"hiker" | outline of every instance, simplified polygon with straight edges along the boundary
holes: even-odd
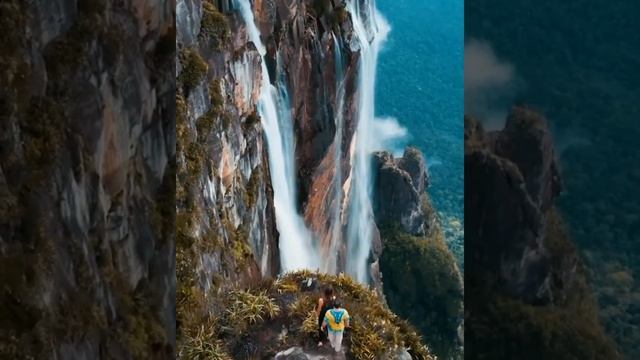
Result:
[[[326,341],[327,337],[322,327],[325,317],[326,312],[331,309],[332,305],[336,298],[333,288],[329,286],[324,289],[324,296],[318,299],[318,303],[316,307],[316,313],[318,317],[319,337],[319,341],[318,346],[321,347],[323,346],[323,341]]]
[[[345,328],[349,328],[349,315],[346,309],[342,308],[342,303],[338,300],[334,300],[333,304],[333,308],[326,312],[325,319],[321,329],[328,328],[328,337],[331,345],[335,351],[339,353],[341,350],[341,345]]]

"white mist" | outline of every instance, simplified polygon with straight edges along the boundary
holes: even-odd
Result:
[[[372,184],[371,154],[373,149],[379,147],[372,131],[374,127],[375,117],[375,84],[377,61],[381,45],[387,37],[390,28],[387,22],[378,12],[373,1],[348,0],[347,9],[352,17],[354,32],[360,47],[361,54],[359,68],[357,129],[353,139],[356,141],[354,158],[352,161],[349,217],[347,235],[347,272],[361,283],[369,283],[370,274],[368,264],[371,250],[374,222],[371,197]]]

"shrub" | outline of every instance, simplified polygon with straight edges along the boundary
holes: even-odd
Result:
[[[255,294],[249,291],[242,290],[240,291],[233,291],[228,295],[229,303],[226,311],[227,319],[227,325],[231,327],[236,334],[243,334],[252,326],[273,318],[277,316],[281,311],[279,307],[272,298],[268,297],[265,291]]]
[[[194,336],[187,338],[178,355],[181,358],[192,360],[227,360],[231,358],[221,341],[217,339],[217,335],[214,326],[201,325]]]
[[[184,49],[181,53],[180,59],[183,65],[182,70],[178,79],[182,84],[186,94],[187,93],[197,86],[202,81],[206,74],[209,66],[207,64],[196,50]]]
[[[457,350],[455,344],[458,326],[462,317],[462,309],[463,291],[455,259],[445,243],[439,228],[432,229],[431,238],[423,238],[412,236],[406,233],[397,225],[381,226],[384,248],[380,261],[381,271],[384,275],[384,290],[390,307],[401,316],[405,317],[421,331],[427,341],[439,356],[450,358]]]
[[[212,48],[219,50],[230,40],[230,30],[228,22],[225,16],[216,9],[212,4],[205,2],[203,5],[203,12],[199,37],[204,40],[208,40]]]
[[[209,92],[212,110],[219,112],[222,108],[224,104],[224,98],[222,92],[223,91],[222,86],[222,81],[219,79],[213,79],[209,84]]]

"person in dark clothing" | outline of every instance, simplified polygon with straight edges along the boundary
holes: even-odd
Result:
[[[327,311],[333,308],[333,303],[336,299],[333,288],[329,286],[324,289],[324,293],[322,297],[320,297],[316,306],[316,313],[318,317],[318,332],[319,341],[318,346],[323,346],[323,342],[327,341],[327,335],[322,327],[325,317]]]

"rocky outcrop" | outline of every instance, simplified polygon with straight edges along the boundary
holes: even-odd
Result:
[[[547,128],[545,120],[538,114],[525,108],[515,108],[509,115],[504,129],[498,133],[494,141],[494,150],[495,154],[508,160],[517,165],[522,175],[528,193],[534,203],[543,211],[548,210],[553,204],[554,200],[559,194],[562,188],[551,134]]]
[[[436,355],[443,358],[455,358],[461,356],[462,339],[459,335],[461,330],[463,290],[462,277],[452,252],[448,249],[435,212],[425,191],[428,184],[427,168],[422,154],[418,149],[408,147],[401,158],[395,158],[387,152],[376,152],[373,157],[373,170],[375,178],[373,189],[374,213],[379,232],[372,260],[379,270],[381,284],[377,284],[384,295],[391,309],[400,316],[409,319],[420,331]]]
[[[515,107],[508,116],[505,129],[487,134],[479,121],[465,117],[465,291],[475,294],[465,304],[465,350],[473,359],[494,358],[578,358],[617,359],[619,355],[601,327],[593,294],[587,284],[584,267],[554,204],[561,187],[553,143],[545,118],[526,107]]]
[[[425,161],[421,153],[416,148],[406,148],[403,158],[395,159],[389,152],[375,152],[373,158],[373,171],[375,175],[375,182],[373,193],[374,202],[373,209],[377,224],[382,224],[386,222],[399,222],[406,232],[413,235],[424,235],[427,231],[431,219],[427,219],[426,215],[432,216],[435,214],[424,214],[422,198],[427,185],[427,173]]]
[[[546,213],[559,193],[560,185],[558,170],[550,134],[545,121],[541,116],[525,108],[514,108],[509,116],[504,130],[486,135],[478,122],[469,118],[465,118],[465,180],[469,191],[465,196],[465,211],[469,213],[465,243],[472,264],[499,274],[505,291],[528,303],[552,303],[566,297],[559,287],[570,286],[572,280],[565,284],[554,284],[552,262],[546,244]],[[566,278],[571,278],[576,269],[577,258],[573,256],[564,260]],[[481,217],[474,214],[486,214]]]
[[[210,309],[207,302],[211,297],[227,291],[231,287],[244,287],[256,284],[279,273],[279,255],[266,143],[260,121],[256,113],[262,78],[261,57],[253,43],[249,42],[246,28],[231,1],[179,0],[177,4],[177,29],[178,61],[176,65],[178,90],[176,95],[177,175],[176,255],[178,339],[180,349],[197,332]]]
[[[174,51],[174,4],[170,1],[55,1],[3,1],[0,5],[2,35],[0,57],[0,220],[0,358],[96,359],[101,358],[174,358],[175,304],[173,196],[175,190]]]

